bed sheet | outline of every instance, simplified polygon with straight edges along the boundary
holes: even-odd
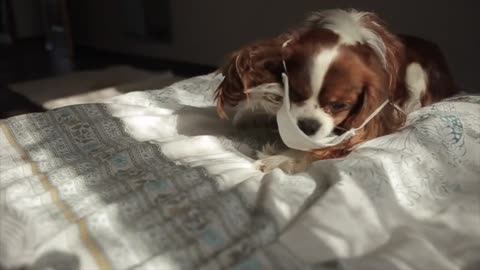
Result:
[[[129,93],[98,104],[87,104],[65,107],[44,113],[23,115],[0,121],[0,267],[29,265],[34,269],[163,269],[480,269],[480,96],[456,97],[422,109],[410,115],[406,126],[399,132],[364,143],[345,158],[315,162],[306,172],[289,176],[277,169],[265,175],[253,166],[254,151],[275,135],[267,128],[236,129],[216,116],[212,95],[222,76],[211,74],[186,80],[162,89]]]

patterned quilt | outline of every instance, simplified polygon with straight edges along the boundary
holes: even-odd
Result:
[[[24,115],[0,121],[0,269],[22,266],[32,269],[277,269],[392,269],[480,269],[480,96],[456,97],[420,110],[410,115],[407,125],[397,133],[364,143],[346,158],[316,162],[304,173],[288,176],[278,169],[266,175],[253,167],[254,152],[274,135],[262,124],[238,130],[216,116],[211,94],[222,78],[208,74],[180,82],[164,89],[129,93],[100,104],[88,104],[65,107],[44,113]]]

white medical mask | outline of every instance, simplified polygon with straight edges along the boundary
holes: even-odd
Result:
[[[284,73],[282,75],[284,90],[283,103],[276,116],[279,132],[284,143],[291,148],[304,151],[308,151],[337,145],[349,139],[355,135],[357,131],[361,129],[383,109],[386,105],[390,103],[388,99],[383,102],[360,126],[356,128],[352,128],[341,135],[334,135],[334,134],[319,141],[315,141],[302,132],[298,126],[295,118],[291,114],[290,109],[289,86],[288,76]],[[399,107],[393,104],[397,110],[403,111]]]

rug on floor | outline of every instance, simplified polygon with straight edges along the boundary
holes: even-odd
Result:
[[[174,75],[171,71],[154,72],[140,69],[129,66],[112,66],[104,69],[74,72],[63,76],[12,84],[8,86],[12,91],[25,97],[32,102],[47,109],[52,109],[70,105],[99,102],[105,99],[113,97],[127,92],[149,90],[162,88],[184,78]]]

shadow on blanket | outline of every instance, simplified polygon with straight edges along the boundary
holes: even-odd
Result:
[[[244,121],[235,126],[232,125],[232,121],[220,119],[214,107],[201,108],[197,107],[186,106],[177,111],[178,118],[176,128],[179,134],[191,137],[207,135],[207,136],[222,137],[237,142],[235,149],[245,155],[253,159],[257,159],[255,152],[261,150],[264,145],[268,143],[272,144],[280,141],[280,137],[278,131],[274,118],[262,117],[257,117],[248,121]],[[239,147],[241,143],[245,147]]]
[[[79,270],[79,261],[78,257],[72,254],[67,253],[58,251],[49,251],[43,255],[30,265],[21,266],[8,269],[3,267],[0,263],[0,270]]]

